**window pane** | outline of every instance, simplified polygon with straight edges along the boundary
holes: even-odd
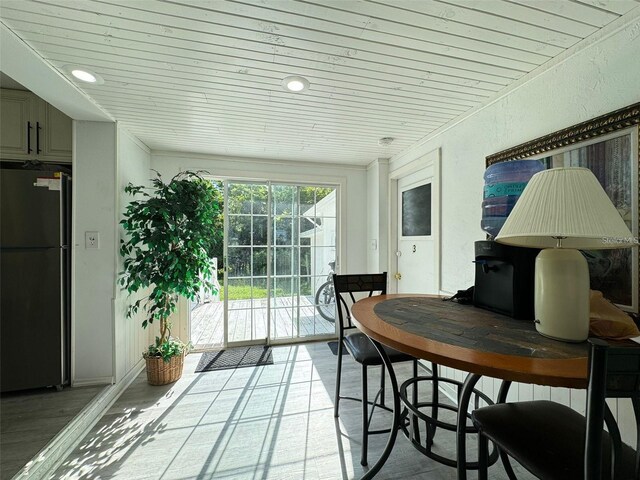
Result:
[[[310,280],[314,297],[315,297],[319,290],[320,291],[324,289],[325,283],[329,282],[330,281],[328,277],[329,276],[313,276],[315,277],[310,277]]]
[[[266,308],[267,298],[267,278],[254,278],[252,282],[252,293],[253,303],[254,307],[259,306]]]
[[[251,280],[247,278],[236,278],[228,280],[228,289],[229,309],[238,309],[250,307],[251,291]]]
[[[426,184],[402,192],[402,236],[418,236],[431,235],[431,184]]]
[[[299,266],[299,271],[300,275],[309,275],[313,272],[311,272],[312,249],[309,247],[300,247],[299,251],[300,255]]]
[[[312,281],[311,277],[301,277],[299,281],[299,295],[302,297],[307,297],[311,298],[314,294],[314,292],[312,289]]]
[[[316,199],[317,204],[329,203],[333,202],[335,206],[335,188],[331,187],[317,187],[315,191]],[[335,209],[334,207],[332,215],[335,215]]]
[[[297,199],[297,191],[296,187],[287,185],[274,185],[272,188],[273,195],[272,199],[274,208],[274,214],[277,215],[283,215],[281,214],[291,215],[295,213],[294,208],[294,204]]]
[[[266,216],[257,216],[253,215],[253,230],[252,234],[253,240],[253,245],[267,245],[267,226],[268,220]]]
[[[277,277],[273,279],[272,283],[274,287],[272,291],[272,298],[291,297],[292,293],[292,279],[289,277]],[[289,299],[285,304],[290,304]],[[278,305],[282,305],[282,302],[278,302]]]
[[[267,247],[262,247],[260,248],[253,248],[253,276],[267,276]]]
[[[326,277],[329,273],[332,273],[335,267],[335,248],[331,247],[317,247],[312,250],[311,261],[312,275],[322,275]]]
[[[253,214],[264,214],[266,215],[268,211],[267,207],[268,201],[268,187],[265,185],[254,185],[252,190],[253,196],[252,200],[253,202]]]
[[[293,270],[294,261],[293,256],[296,249],[285,247],[277,247],[273,249],[273,263],[274,267],[273,274],[278,276],[283,275],[293,275],[298,273]]]
[[[228,245],[251,245],[251,216],[237,216],[233,215],[228,217]]]
[[[313,238],[316,233],[316,230],[321,227],[321,219],[314,216],[304,216],[299,218],[299,227],[300,237],[308,239]]]
[[[228,185],[228,214],[251,214],[252,186],[253,185],[240,183],[232,183]]]
[[[336,243],[336,227],[337,223],[335,217],[315,217],[319,225],[312,233],[311,240],[313,245],[318,246],[334,246]]]
[[[229,277],[251,277],[251,247],[228,247],[228,261]]]
[[[315,216],[316,195],[316,187],[308,187],[300,187],[299,191],[300,215],[307,216]]]
[[[292,217],[277,217],[274,223],[274,237],[276,245],[292,245],[293,238],[292,231]]]

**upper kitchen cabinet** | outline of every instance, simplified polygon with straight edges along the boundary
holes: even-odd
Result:
[[[39,160],[45,162],[71,162],[72,156],[72,119],[32,93],[27,91],[7,89],[0,89],[0,158],[6,160]]]

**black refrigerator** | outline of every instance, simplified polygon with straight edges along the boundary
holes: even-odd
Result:
[[[59,389],[70,382],[70,319],[71,297],[70,281],[71,265],[71,179],[66,173],[48,171],[1,168],[0,176],[0,391],[4,392],[52,386]]]

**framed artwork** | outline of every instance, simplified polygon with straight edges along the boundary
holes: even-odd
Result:
[[[639,141],[640,129],[640,102],[630,106],[497,153],[486,157],[486,167],[498,162],[526,159],[539,159],[546,168],[567,167],[588,167],[596,176],[634,236],[624,240],[638,244],[640,207],[638,194],[640,181],[639,165],[640,149]],[[582,251],[589,265],[592,289],[602,291],[604,296],[625,310],[635,313],[639,312],[640,268],[638,247],[621,249]]]

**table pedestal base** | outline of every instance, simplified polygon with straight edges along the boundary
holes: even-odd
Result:
[[[459,418],[458,413],[460,408],[456,405],[442,403],[439,399],[439,387],[444,384],[454,386],[460,398],[464,383],[448,378],[440,378],[436,372],[432,372],[432,376],[421,376],[407,380],[400,387],[399,395],[402,403],[407,409],[406,413],[411,420],[412,430],[406,427],[407,422],[402,423],[400,427],[407,438],[417,450],[426,456],[445,465],[457,468],[458,462],[455,456],[448,457],[433,451],[433,439],[438,429],[458,433]],[[411,402],[407,394],[408,390],[416,389],[421,382],[428,382],[432,390],[432,400],[428,402]],[[482,392],[472,388],[469,394],[469,402],[473,397],[475,401],[475,408],[479,408],[481,399],[487,405],[492,405],[494,401]],[[464,418],[463,427],[461,431],[462,435],[477,434],[477,430],[472,426],[465,425],[471,416],[468,412]],[[455,412],[457,422],[449,422],[441,420],[441,411]],[[490,464],[496,463],[498,456],[498,452],[494,449],[488,459]],[[479,466],[478,462],[466,462],[465,469],[477,470]],[[424,436],[420,428],[424,424]]]
[[[432,377],[418,377],[407,381],[399,388],[393,366],[380,342],[370,339],[380,355],[390,378],[393,403],[391,409],[393,416],[387,443],[380,457],[372,467],[362,476],[360,480],[369,480],[375,477],[387,460],[395,444],[398,430],[402,428],[406,436],[419,451],[439,462],[457,468],[457,480],[466,480],[467,469],[478,469],[478,462],[466,462],[466,435],[476,433],[474,428],[467,425],[469,402],[475,394],[477,409],[479,398],[489,404],[494,403],[484,394],[474,388],[482,375],[470,373],[463,383],[448,379],[438,379],[439,382],[455,384],[462,387],[459,391],[458,407],[438,406],[457,410],[457,420],[456,425],[438,421],[436,413],[435,419],[428,417],[419,411],[420,407],[431,406],[427,403],[420,403],[413,405],[408,400],[407,389],[418,381],[432,379]],[[430,451],[430,446],[437,427],[449,430],[456,431],[456,456],[455,460],[447,458]],[[420,418],[427,423],[426,434],[427,448],[422,447],[419,438],[419,429],[417,423]],[[503,381],[496,402],[505,403],[511,381]],[[499,452],[502,461],[509,478],[514,480],[515,476],[509,462],[507,455]],[[494,464],[498,457],[498,451],[494,450],[489,457],[489,464]],[[408,425],[402,420],[411,414],[411,420]],[[403,403],[406,407],[401,410]]]

